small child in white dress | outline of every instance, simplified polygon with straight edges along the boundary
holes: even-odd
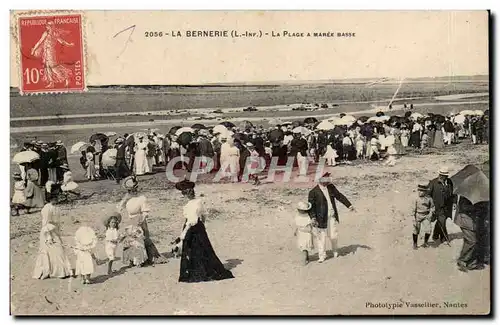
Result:
[[[75,247],[73,247],[76,256],[76,260],[75,275],[81,275],[83,284],[90,284],[90,277],[93,272],[94,274],[94,263],[97,259],[92,250],[96,247],[97,242],[97,238],[92,228],[83,226],[76,231],[75,236]]]
[[[333,148],[331,144],[328,144],[327,147],[325,154],[323,156],[324,159],[326,159],[326,164],[329,166],[335,166],[336,164],[336,160],[334,159],[338,158],[338,155],[336,150],[334,149]]]
[[[14,187],[14,193],[12,199],[12,215],[16,216],[19,215],[19,210],[24,208],[24,205],[26,201],[26,197],[24,192],[25,190],[25,183],[23,179],[22,178],[20,173],[16,172],[13,176],[14,182],[15,180]]]
[[[299,202],[297,206],[297,212],[294,219],[296,228],[295,233],[296,238],[297,236],[297,245],[298,249],[302,252],[303,256],[303,262],[306,266],[309,262],[309,253],[313,248],[312,228],[311,221],[310,217],[308,213],[311,207],[311,203]]]
[[[365,140],[364,136],[363,136],[359,134],[356,139],[356,146],[357,158],[359,159],[363,159],[364,156]]]
[[[121,220],[121,214],[117,213],[109,216],[104,219],[104,226],[106,227],[105,240],[105,252],[108,259],[108,274],[112,274],[112,266],[113,262],[116,258],[116,255],[118,242],[124,238],[123,236],[120,236],[118,231]]]

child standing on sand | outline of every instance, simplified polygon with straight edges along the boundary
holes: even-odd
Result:
[[[104,226],[106,227],[105,242],[105,249],[106,255],[108,259],[108,274],[112,274],[112,264],[116,257],[117,245],[121,238],[118,231],[121,220],[121,215],[118,213],[116,213],[110,216],[109,216],[104,219]]]
[[[297,212],[294,219],[296,228],[295,233],[296,238],[297,236],[297,245],[298,249],[302,252],[303,256],[303,262],[306,266],[309,262],[309,253],[313,248],[312,229],[311,220],[308,212],[311,208],[311,203],[299,202],[297,206]]]
[[[96,246],[97,242],[97,238],[93,229],[89,227],[83,226],[76,231],[75,236],[75,244],[74,251],[76,256],[76,260],[75,275],[81,275],[83,284],[90,284],[90,278],[94,270],[94,263],[97,259],[93,251]]]

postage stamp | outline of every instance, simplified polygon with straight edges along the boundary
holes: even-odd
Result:
[[[84,63],[84,43],[81,14],[56,14],[43,16],[23,16],[18,18],[19,53],[20,83],[20,92],[24,94],[33,93],[72,92],[85,91],[86,85]]]

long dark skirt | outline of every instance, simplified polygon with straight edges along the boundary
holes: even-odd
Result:
[[[159,262],[163,262],[161,261],[157,261],[162,257],[161,255],[152,240],[151,240],[147,222],[147,220],[145,220],[139,225],[142,229],[144,234],[144,244],[146,249],[147,257],[147,261],[150,263]]]
[[[196,282],[213,281],[234,278],[233,274],[228,270],[226,270],[214,251],[207,234],[206,229],[203,223],[200,220],[196,225],[192,226],[187,232],[183,242],[180,269],[179,282]]]

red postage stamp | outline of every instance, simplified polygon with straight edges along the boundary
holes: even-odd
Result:
[[[85,91],[86,85],[84,63],[84,41],[81,14],[66,14],[68,15],[27,16],[19,17],[18,21],[19,39],[19,46],[20,88],[20,92],[25,94],[32,93],[70,92]]]

